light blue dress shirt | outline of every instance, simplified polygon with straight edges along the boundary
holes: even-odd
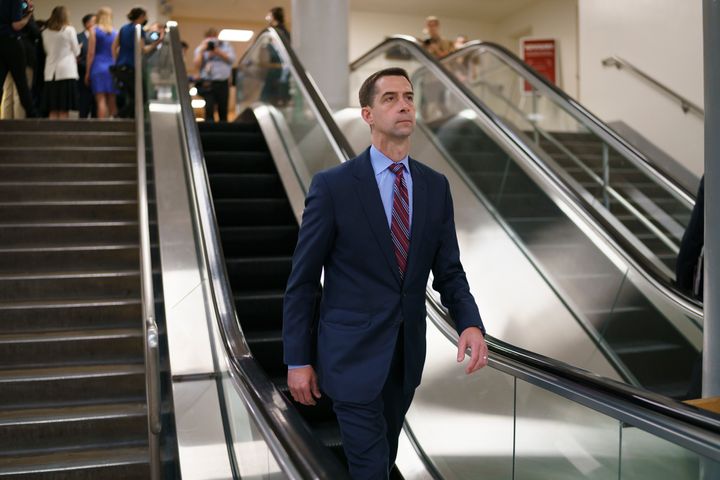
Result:
[[[228,80],[232,72],[232,65],[235,61],[235,51],[228,41],[219,41],[216,37],[211,40],[216,44],[215,48],[220,50],[228,56],[227,61],[217,56],[210,57],[209,52],[205,51],[202,44],[195,49],[195,54],[202,52],[203,58],[200,75],[203,80],[219,81]]]
[[[389,168],[395,162],[386,156],[373,145],[370,146],[370,159],[388,223],[388,228],[392,227],[391,226],[394,184],[396,176]],[[409,157],[406,156],[400,161],[405,167],[403,175],[405,179],[408,191],[408,196],[410,215],[410,225],[412,225],[413,201],[412,179],[409,167]],[[309,365],[289,365],[288,369],[302,368]]]

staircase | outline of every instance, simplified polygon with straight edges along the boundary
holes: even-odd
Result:
[[[0,326],[0,478],[51,479],[146,479],[150,476],[145,393],[145,375],[140,283],[135,123],[123,121],[106,122],[29,120],[0,122]]]
[[[511,229],[561,297],[607,345],[617,360],[611,362],[626,368],[645,389],[682,399],[688,389],[693,363],[697,352],[677,330],[583,233],[518,165],[472,121],[457,117],[429,126],[458,168],[480,192]]]

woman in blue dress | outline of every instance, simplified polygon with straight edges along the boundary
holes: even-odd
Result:
[[[112,10],[108,7],[103,7],[98,10],[96,26],[90,30],[87,59],[87,68],[85,78],[85,83],[90,86],[96,100],[98,118],[114,117],[117,115],[116,96],[117,91],[114,85],[110,68],[114,63],[112,52],[112,46],[117,34],[112,25]]]

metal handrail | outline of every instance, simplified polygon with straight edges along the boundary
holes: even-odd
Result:
[[[147,173],[145,143],[145,131],[143,109],[143,68],[141,26],[136,24],[135,31],[134,61],[135,69],[134,88],[136,140],[137,146],[138,210],[139,215],[141,290],[143,325],[144,353],[146,389],[147,415],[151,478],[157,480],[161,479],[161,469],[160,434],[162,429],[161,416],[161,408],[159,334],[155,313],[149,222],[147,184]]]
[[[486,120],[491,128],[501,134],[508,145],[520,152],[543,174],[549,187],[559,192],[577,207],[575,210],[585,223],[594,226],[605,242],[629,262],[640,275],[644,278],[664,297],[676,305],[692,317],[703,318],[702,304],[676,288],[669,277],[655,265],[650,262],[631,239],[627,238],[577,191],[558,176],[517,133],[472,93],[469,88],[448,71],[446,67],[428,53],[414,37],[403,35],[395,35],[383,41],[351,63],[350,68],[354,70],[373,59],[381,51],[385,51],[395,45],[401,45],[414,51],[425,68],[434,73],[444,86],[466,100],[471,110]]]
[[[215,312],[229,370],[235,386],[243,397],[276,460],[283,471],[292,478],[344,478],[347,474],[322,446],[307,428],[299,414],[280,393],[258,366],[251,354],[239,324],[224,260],[222,247],[208,180],[198,127],[193,114],[177,26],[170,26],[170,41],[181,108],[181,123],[185,131],[190,164],[189,180],[195,193],[196,219],[210,282],[210,308]]]
[[[618,56],[612,56],[602,60],[602,65],[608,67],[615,67],[619,70],[627,69],[630,72],[642,78],[656,88],[680,103],[680,107],[685,114],[689,112],[694,114],[699,118],[704,120],[704,110],[697,105],[660,82],[631,63],[624,59]]]
[[[555,359],[531,352],[486,335],[486,340],[490,354],[487,362],[490,367],[504,372],[616,419],[641,428],[655,435],[715,460],[720,460],[720,416],[637,387],[599,376]],[[459,337],[446,311],[433,297],[428,296],[428,317],[446,338],[457,347]]]
[[[475,40],[467,43],[461,48],[442,59],[443,63],[464,55],[470,50],[484,50],[489,51],[518,73],[535,88],[550,98],[556,103],[563,106],[565,111],[574,118],[640,169],[651,175],[672,194],[686,205],[691,210],[695,201],[695,193],[688,190],[679,184],[673,177],[656,165],[641,152],[586,108],[524,62],[507,48],[495,43]]]

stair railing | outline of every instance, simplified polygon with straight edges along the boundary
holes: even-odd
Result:
[[[649,83],[654,87],[680,103],[680,107],[684,113],[692,113],[702,120],[704,120],[704,110],[692,102],[660,82],[648,74],[644,72],[623,58],[616,56],[612,56],[602,60],[602,65],[608,67],[615,67],[619,70],[625,69],[629,72],[641,78]]]
[[[138,205],[139,219],[141,285],[145,369],[148,434],[151,476],[152,480],[159,480],[161,476],[161,457],[160,446],[161,420],[160,366],[159,353],[159,332],[155,315],[151,252],[149,229],[145,135],[143,93],[141,26],[136,24],[135,31],[134,63],[135,67],[134,99],[137,152]]]

